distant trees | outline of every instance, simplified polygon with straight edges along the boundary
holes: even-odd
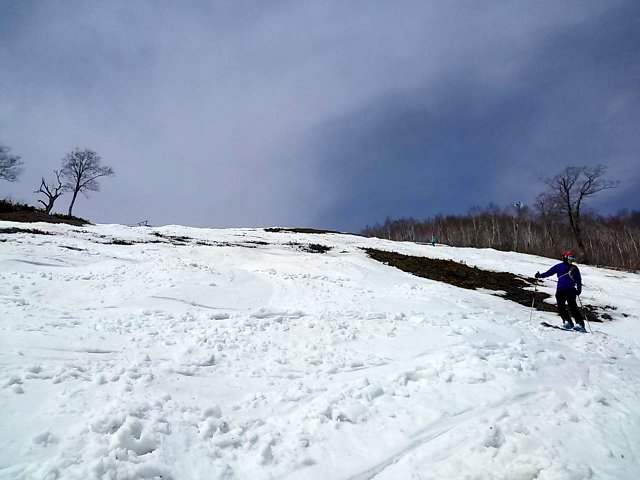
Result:
[[[12,182],[16,181],[22,172],[22,167],[23,163],[18,156],[10,154],[10,148],[0,143],[0,179]]]
[[[86,197],[88,191],[99,191],[100,187],[98,180],[99,178],[115,175],[112,168],[101,164],[101,157],[95,152],[87,149],[81,150],[77,148],[63,158],[61,174],[63,181],[63,189],[72,193],[72,199],[69,207],[68,214],[72,216],[72,210],[76,200],[78,193],[83,193]]]
[[[361,233],[366,236],[376,237],[399,241],[411,241],[429,243],[434,235],[439,243],[461,247],[490,248],[506,251],[514,251],[556,258],[575,241],[571,228],[563,215],[544,216],[534,211],[522,211],[517,233],[513,226],[515,213],[511,207],[499,209],[493,204],[486,208],[474,208],[465,215],[440,215],[421,221],[411,218],[404,218],[396,220],[387,219],[384,223],[366,227]],[[622,211],[615,215],[606,217],[590,213],[582,213],[582,225],[583,241],[591,253],[590,260],[592,264],[640,271],[640,211]]]
[[[599,165],[594,167],[567,167],[564,171],[553,177],[547,178],[543,181],[549,188],[547,192],[542,193],[539,197],[538,203],[547,213],[560,212],[566,216],[577,244],[583,254],[583,263],[589,263],[589,253],[584,243],[582,224],[583,205],[586,198],[606,189],[616,188],[620,182],[607,180],[602,178],[606,171],[605,166]]]
[[[57,186],[50,188],[47,184],[43,176],[40,187],[35,193],[40,193],[44,194],[47,200],[47,203],[40,199],[38,201],[40,204],[41,202],[45,209],[45,213],[49,214],[53,208],[55,202],[64,192],[62,183],[60,177],[60,172],[54,171],[56,178],[57,182]]]
[[[465,215],[438,215],[433,218],[421,221],[410,218],[395,220],[387,219],[384,223],[368,227],[363,231],[364,235],[403,241],[429,242],[434,235],[438,242],[454,246],[486,248],[535,254],[555,258],[566,248],[579,249],[581,262],[640,271],[640,212],[622,211],[613,216],[605,217],[585,210],[585,200],[603,190],[617,187],[619,182],[604,179],[605,166],[590,167],[569,167],[556,176],[543,180],[548,189],[537,197],[534,208],[530,208],[519,202],[503,209],[491,203],[485,208],[474,207]]]

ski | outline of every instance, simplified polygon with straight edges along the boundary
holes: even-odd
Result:
[[[551,323],[544,322],[539,323],[543,326],[556,329],[567,332],[584,333],[588,333],[586,332],[582,332],[571,329],[566,329],[560,326],[549,324]]]

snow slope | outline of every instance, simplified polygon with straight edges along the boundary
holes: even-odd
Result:
[[[371,247],[409,254],[453,259],[483,268],[528,275],[552,265],[549,259],[512,253],[391,242],[348,235],[276,233],[248,229],[210,230],[174,226],[160,228],[32,224],[27,226],[53,234],[0,233],[0,478],[5,479],[472,479],[639,479],[640,475],[640,275],[582,266],[585,302],[618,307],[610,323],[592,324],[593,334],[577,334],[540,327],[540,321],[560,323],[555,315],[530,310],[486,292],[466,290],[409,275],[368,258],[360,247]],[[303,247],[312,243],[333,247],[327,254],[307,252]],[[0,222],[0,229],[26,225]],[[546,281],[545,290],[553,292],[553,281]]]

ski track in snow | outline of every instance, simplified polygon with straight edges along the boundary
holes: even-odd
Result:
[[[363,246],[461,261],[484,268],[528,275],[553,263],[549,259],[506,252],[398,243],[346,235],[274,233],[247,229],[211,230],[181,227],[135,228],[113,225],[78,227],[38,224],[33,227],[56,235],[0,234],[0,309],[0,478],[16,479],[354,479],[640,479],[640,303],[639,275],[584,266],[585,299],[594,304],[618,306],[612,322],[591,325],[596,333],[582,335],[540,327],[539,322],[559,323],[556,315],[535,311],[531,323],[528,309],[484,292],[465,290],[409,275],[365,257]],[[293,244],[317,243],[333,247],[327,254],[307,253]],[[110,239],[156,243],[109,244]],[[169,236],[193,238],[178,245]],[[0,222],[2,226],[21,227],[20,223]],[[553,281],[541,288],[553,293]]]

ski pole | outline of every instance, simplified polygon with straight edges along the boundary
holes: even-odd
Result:
[[[579,301],[582,313],[583,316],[589,328],[589,332],[592,333],[592,330],[586,314],[585,313],[584,307],[580,298],[580,296],[577,296]]]
[[[530,321],[531,323],[533,311],[535,302],[535,298],[537,290],[537,279],[536,282],[534,285],[534,290],[533,294],[531,307],[530,314]]]

